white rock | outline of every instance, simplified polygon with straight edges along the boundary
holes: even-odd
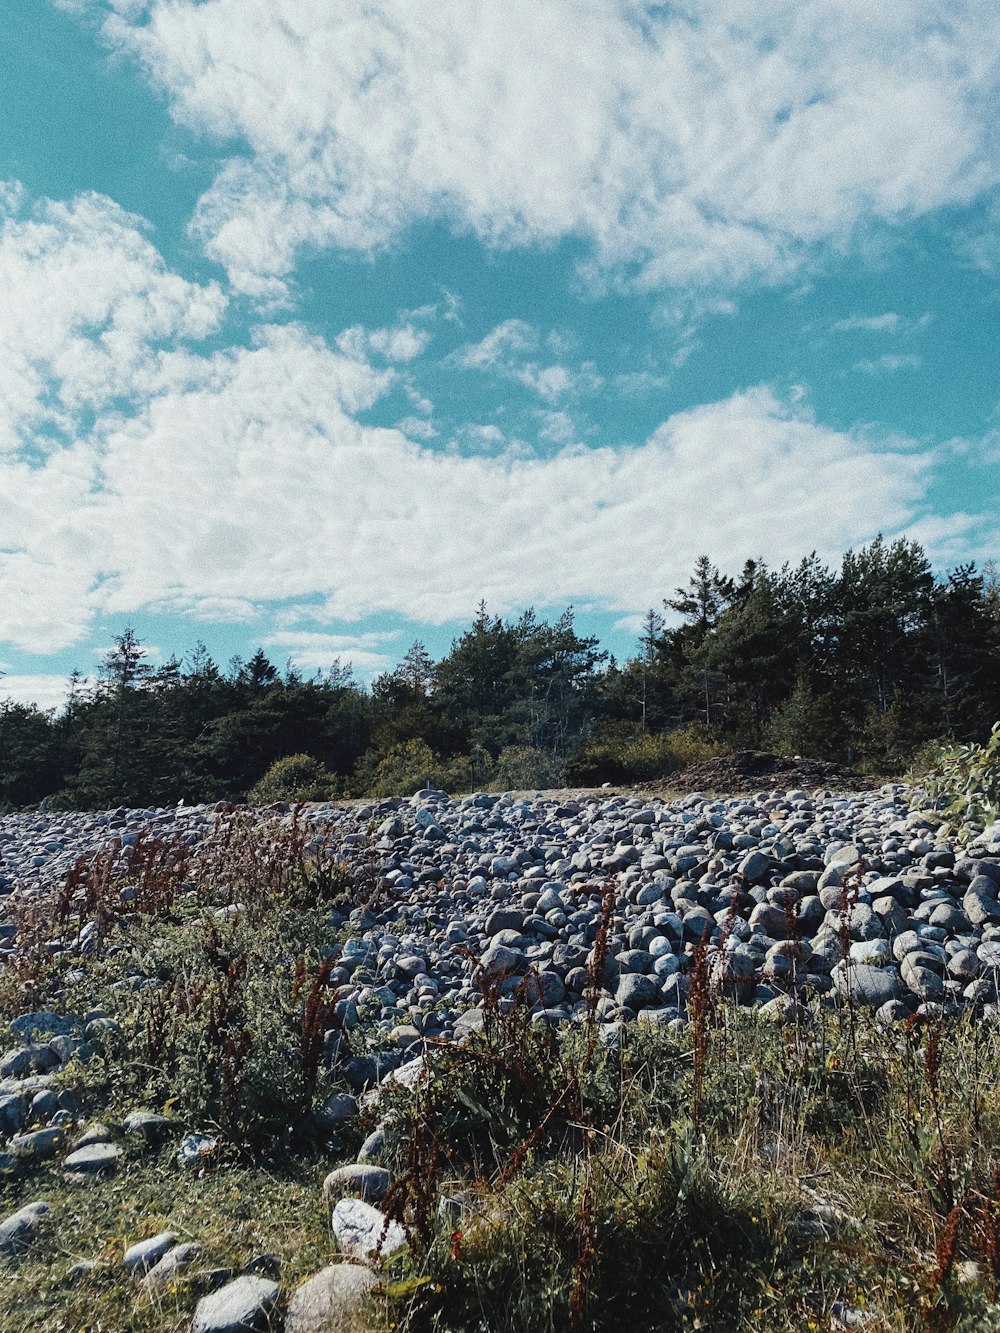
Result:
[[[387,1257],[395,1253],[406,1244],[406,1234],[402,1226],[386,1218],[380,1210],[359,1199],[346,1198],[340,1200],[333,1209],[332,1228],[341,1252],[352,1257],[365,1258],[375,1255]]]

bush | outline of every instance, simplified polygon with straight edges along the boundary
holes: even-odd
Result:
[[[566,777],[568,781],[585,785],[597,785],[603,781],[629,783],[661,779],[692,764],[724,753],[726,747],[716,741],[702,724],[690,723],[685,726],[657,734],[640,731],[634,724],[624,724],[598,729],[567,767]]]
[[[316,759],[306,754],[296,754],[281,759],[272,764],[247,795],[248,803],[255,805],[264,805],[277,802],[327,801],[336,792],[337,776],[331,773]]]
[[[917,803],[924,807],[930,805],[949,819],[961,823],[961,837],[967,839],[973,831],[1000,817],[1000,721],[993,726],[987,745],[970,744],[940,749],[935,760],[923,755],[923,762],[928,768]]]
[[[564,776],[564,766],[556,756],[533,747],[511,745],[503,748],[496,761],[489,783],[490,787],[501,790],[544,789],[560,785]]]
[[[375,761],[369,761],[360,765],[356,775],[358,787],[369,795],[378,797],[408,795],[422,788],[431,787],[451,792],[471,789],[472,784],[470,761],[465,755],[446,760],[438,755],[422,739],[412,739],[394,746]]]

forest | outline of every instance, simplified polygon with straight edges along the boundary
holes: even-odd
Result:
[[[340,662],[311,677],[271,662],[262,651],[220,667],[200,644],[185,657],[153,666],[132,629],[121,633],[91,682],[74,672],[63,709],[48,711],[8,700],[0,704],[0,806],[87,809],[229,800],[303,799],[405,793],[427,783],[454,790],[656,780],[692,760],[736,748],[756,748],[846,763],[873,774],[904,774],[935,742],[983,741],[1000,715],[1000,579],[995,568],[965,564],[939,575],[917,542],[878,539],[828,568],[814,554],[777,569],[749,560],[738,574],[724,573],[707,555],[698,559],[689,581],[647,613],[634,656],[620,663],[576,630],[572,607],[550,623],[529,609],[513,620],[492,615],[484,604],[438,662],[416,641],[395,668],[363,687]]]

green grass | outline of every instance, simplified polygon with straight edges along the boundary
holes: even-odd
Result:
[[[280,1257],[282,1285],[288,1290],[329,1261],[335,1247],[321,1193],[322,1165],[303,1161],[283,1175],[251,1167],[223,1166],[200,1177],[178,1171],[169,1152],[155,1161],[130,1160],[114,1177],[84,1185],[67,1184],[56,1167],[35,1172],[31,1179],[5,1186],[0,1197],[5,1212],[40,1197],[52,1204],[48,1223],[27,1259],[0,1272],[3,1333],[114,1333],[161,1333],[188,1328],[195,1302],[208,1286],[190,1275],[221,1267],[237,1268],[263,1252]],[[180,1241],[198,1241],[205,1251],[197,1263],[154,1300],[141,1293],[138,1281],[120,1267],[127,1246],[165,1230],[175,1231]],[[81,1259],[97,1261],[92,1275],[71,1278],[67,1271]]]

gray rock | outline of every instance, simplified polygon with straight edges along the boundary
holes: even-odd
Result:
[[[523,930],[525,921],[525,913],[519,910],[506,908],[498,908],[491,913],[484,926],[484,933],[491,938],[505,930],[512,930],[519,933]]]
[[[0,1060],[0,1078],[6,1079],[11,1078],[18,1079],[29,1073],[33,1066],[31,1048],[24,1047],[7,1051]]]
[[[876,1012],[876,1019],[885,1026],[889,1026],[897,1022],[904,1021],[910,1017],[910,1010],[901,1000],[891,1000],[879,1007]]]
[[[56,1156],[66,1144],[65,1130],[60,1127],[40,1129],[16,1136],[11,1140],[10,1147],[15,1156],[35,1161],[47,1160]]]
[[[74,1150],[93,1144],[110,1142],[112,1137],[109,1127],[100,1122],[94,1122],[72,1142],[71,1147]]]
[[[337,1168],[328,1174],[323,1183],[324,1198],[329,1206],[342,1197],[351,1196],[377,1201],[384,1197],[392,1182],[391,1172],[381,1167],[365,1163],[357,1163]]]
[[[318,1125],[324,1129],[332,1129],[356,1117],[358,1113],[358,1104],[356,1098],[348,1094],[334,1094],[327,1098],[314,1112],[314,1117]]]
[[[976,951],[969,949],[962,949],[951,956],[947,964],[947,973],[953,978],[964,983],[968,983],[976,979],[984,969],[984,964]]]
[[[0,1222],[0,1256],[11,1257],[25,1254],[37,1238],[41,1227],[50,1210],[50,1205],[44,1201],[37,1201],[23,1206]]]
[[[964,896],[962,904],[965,914],[973,926],[984,926],[1000,920],[1000,902],[998,898],[1000,884],[984,875],[977,875],[971,882]]]
[[[7,1137],[16,1133],[22,1129],[27,1120],[29,1104],[27,1098],[19,1094],[7,1094],[0,1097],[0,1136]]]
[[[123,1130],[127,1134],[141,1138],[149,1144],[155,1144],[164,1141],[176,1128],[175,1123],[166,1116],[146,1110],[137,1110],[128,1114],[123,1121]]]
[[[199,1165],[212,1157],[218,1148],[218,1141],[213,1137],[202,1134],[193,1134],[186,1137],[181,1144],[176,1157],[177,1164],[183,1168]]]
[[[974,883],[976,878],[982,877],[992,880],[995,886],[994,895],[1000,894],[1000,860],[981,858],[963,858],[956,862],[954,869],[956,878]]]
[[[193,1333],[262,1333],[270,1327],[270,1317],[280,1295],[280,1287],[275,1281],[256,1275],[243,1275],[200,1300],[196,1307],[191,1327]]]
[[[759,883],[769,876],[771,865],[771,859],[765,854],[757,850],[752,850],[741,860],[737,867],[737,873],[750,883]]]
[[[655,1004],[661,997],[660,987],[648,977],[640,974],[630,973],[621,976],[615,989],[615,1001],[619,1006],[635,1011]]]
[[[121,1149],[111,1143],[92,1143],[69,1154],[63,1161],[63,1170],[68,1176],[89,1177],[99,1175],[110,1174],[116,1170],[121,1156]]]
[[[837,992],[844,997],[864,1006],[879,1009],[885,1004],[898,998],[902,990],[902,979],[894,967],[880,968],[862,964],[848,964],[841,962],[834,967],[831,974]]]
[[[284,1325],[284,1333],[362,1333],[364,1326],[360,1319],[365,1297],[378,1280],[371,1270],[360,1265],[343,1262],[329,1265],[321,1270],[296,1290],[290,1301]]]
[[[384,1124],[376,1127],[363,1142],[358,1153],[359,1162],[376,1162],[387,1153],[391,1145],[392,1136],[389,1126]]]
[[[148,1295],[160,1291],[177,1279],[182,1271],[189,1267],[201,1256],[202,1248],[197,1242],[187,1242],[170,1248],[146,1273],[142,1280],[142,1288]]]
[[[941,1000],[944,995],[944,988],[941,976],[937,972],[925,967],[915,965],[908,968],[903,974],[903,978],[910,990],[922,1000],[927,1001]]]
[[[485,978],[495,979],[505,973],[517,974],[523,972],[527,966],[527,961],[519,951],[502,945],[493,945],[484,952],[480,961],[480,969]]]
[[[10,1029],[16,1038],[31,1043],[41,1039],[47,1041],[53,1037],[72,1035],[79,1030],[79,1022],[74,1018],[58,1014],[45,1010],[41,1010],[21,1015],[10,1022]]]
[[[167,1252],[176,1245],[177,1238],[174,1232],[165,1231],[134,1244],[125,1251],[122,1262],[125,1269],[136,1276],[143,1275],[159,1262]]]

